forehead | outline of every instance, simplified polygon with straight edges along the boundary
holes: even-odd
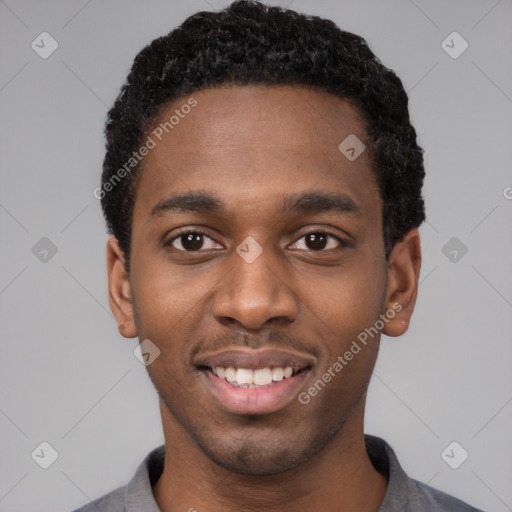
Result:
[[[227,149],[249,151],[260,151],[278,144],[283,149],[287,148],[300,153],[320,152],[337,147],[343,135],[354,133],[365,139],[365,130],[362,116],[350,102],[325,92],[302,87],[282,86],[227,86],[199,91],[191,95],[174,101],[163,109],[150,131],[161,130],[174,136],[166,141],[182,149],[194,150],[199,143],[202,148],[221,151]],[[197,104],[192,110],[185,106],[193,99]],[[172,126],[163,126],[172,118]]]
[[[211,190],[218,197],[244,201],[264,198],[267,204],[274,197],[282,198],[285,194],[319,188],[329,191],[335,188],[342,192],[356,194],[373,194],[377,191],[368,151],[364,151],[357,159],[351,161],[338,147],[348,136],[365,143],[366,133],[363,118],[353,105],[328,93],[300,87],[284,86],[224,86],[219,88],[202,90],[172,102],[163,109],[147,134],[155,144],[143,161],[137,194],[136,207],[142,203],[148,212],[156,203],[170,193]]]

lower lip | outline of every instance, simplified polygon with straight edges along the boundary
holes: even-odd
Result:
[[[304,370],[297,374],[289,378],[284,379],[267,387],[257,388],[241,388],[233,386],[226,381],[213,374],[210,370],[203,370],[202,373],[205,377],[205,381],[224,409],[228,412],[242,415],[267,414],[278,411],[297,398],[299,390],[308,371]]]

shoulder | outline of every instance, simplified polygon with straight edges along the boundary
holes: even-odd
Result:
[[[120,487],[85,505],[72,512],[124,512],[127,510],[143,510],[147,512],[158,512],[159,510],[152,493],[152,487],[158,479],[163,471],[165,456],[165,446],[163,445],[151,451],[139,465],[132,478],[125,486]]]
[[[444,492],[434,488],[428,485],[413,479],[409,479],[410,487],[409,500],[407,506],[407,510],[415,511],[450,512],[484,512],[478,509],[459,499]]]
[[[380,438],[365,434],[365,445],[369,458],[376,469],[389,477],[388,488],[379,512],[482,512],[482,511],[450,495],[412,478],[407,475],[401,466],[394,451],[389,444]]]
[[[119,487],[119,488],[75,510],[72,512],[98,512],[99,510],[102,512],[124,512],[123,499],[124,491],[125,487]]]

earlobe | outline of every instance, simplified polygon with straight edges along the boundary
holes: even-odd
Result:
[[[118,323],[118,330],[123,337],[132,338],[137,336],[137,332],[134,319],[134,314],[131,287],[125,267],[125,261],[123,252],[119,246],[117,239],[113,236],[110,236],[107,243],[107,269],[108,279],[109,301],[110,307]]]
[[[389,336],[400,336],[407,331],[417,298],[419,276],[421,265],[421,256],[420,237],[417,229],[411,229],[393,248],[389,257],[388,268],[388,280],[385,305],[386,311],[394,311],[393,317],[389,316],[389,320],[383,329],[383,333]]]

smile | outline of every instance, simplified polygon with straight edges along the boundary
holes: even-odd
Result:
[[[266,349],[257,351],[236,349],[217,353],[201,357],[196,360],[196,366],[203,376],[203,381],[214,398],[214,403],[227,412],[242,415],[260,415],[272,413],[284,408],[295,400],[302,387],[304,379],[316,362],[316,358],[306,355],[283,351]]]

